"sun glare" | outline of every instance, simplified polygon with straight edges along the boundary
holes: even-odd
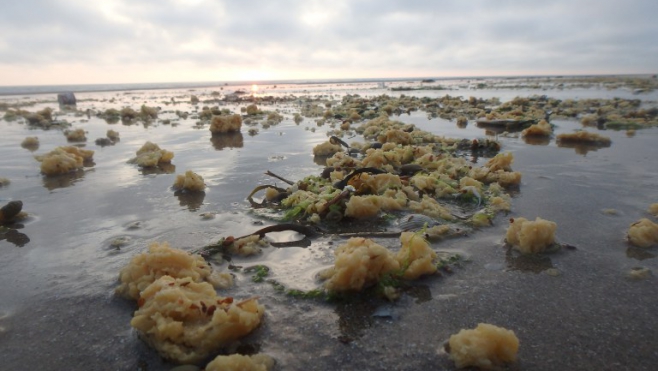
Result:
[[[258,92],[259,88],[257,84],[253,84],[251,87],[251,91],[254,93]]]

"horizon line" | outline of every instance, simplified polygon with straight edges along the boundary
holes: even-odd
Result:
[[[117,83],[94,83],[72,84],[18,85],[0,85],[0,96],[27,94],[49,94],[61,92],[66,92],[66,87],[79,87],[72,92],[82,93],[91,92],[133,90],[154,90],[176,88],[204,88],[218,86],[285,84],[304,85],[322,83],[348,83],[371,82],[394,82],[418,80],[442,80],[440,81],[471,79],[500,78],[576,78],[613,77],[630,77],[651,76],[656,77],[656,73],[608,73],[604,74],[549,74],[511,75],[482,75],[439,77],[435,76],[401,77],[355,78],[324,78],[302,79],[254,80],[195,81],[140,82],[136,83],[127,82]],[[57,90],[32,91],[37,87],[44,88],[60,88]],[[108,89],[97,89],[85,90],[84,87],[102,87],[107,85]],[[176,86],[163,86],[165,85],[178,85]],[[20,88],[26,88],[21,92]],[[16,89],[11,91],[8,89]]]

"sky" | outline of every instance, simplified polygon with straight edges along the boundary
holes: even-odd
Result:
[[[262,81],[266,80],[486,76],[610,74],[656,73],[658,69],[658,0],[564,0],[542,1],[516,0],[335,0],[327,1],[303,0],[3,0],[0,9],[0,85],[105,84],[110,83]]]

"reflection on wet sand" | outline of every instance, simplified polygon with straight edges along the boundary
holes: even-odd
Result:
[[[171,174],[175,172],[176,166],[170,163],[161,163],[156,166],[150,167],[140,167],[140,171],[142,175],[150,175]]]
[[[87,171],[81,170],[75,171],[64,174],[52,176],[45,176],[42,178],[43,186],[50,191],[61,188],[65,188],[73,185],[83,179]],[[89,169],[88,171],[93,171],[93,169]]]
[[[498,134],[505,132],[520,132],[532,123],[531,120],[520,121],[514,120],[481,120],[476,122],[476,126],[487,131],[492,132]]]
[[[335,309],[335,311],[338,316],[338,325],[341,335],[338,340],[344,343],[348,343],[361,337],[364,331],[372,326],[375,318],[388,319],[395,319],[398,317],[394,311],[395,307],[388,302],[368,295],[369,296],[361,297],[356,296],[347,298],[345,302],[339,302]],[[402,293],[415,299],[415,304],[421,304],[432,300],[432,296],[430,286],[421,284],[419,285],[406,285],[400,288]]]
[[[34,142],[23,142],[21,145],[21,147],[26,149],[30,151],[30,152],[34,152],[39,149],[39,145],[38,141]]]
[[[327,160],[332,156],[317,156],[317,155],[313,157],[313,162],[318,165],[323,166],[327,166]]]
[[[377,308],[376,304],[370,300],[360,298],[344,303],[340,303],[336,306],[335,311],[338,316],[338,326],[340,331],[339,342],[348,343],[363,336],[363,330],[370,328],[373,323],[373,314]]]
[[[524,272],[529,272],[538,273],[554,267],[550,258],[544,254],[520,254],[508,248],[505,258],[508,270],[516,270]]]
[[[425,285],[415,285],[404,289],[403,292],[416,299],[414,303],[419,304],[433,300],[432,299],[432,295],[429,286]]]
[[[113,140],[109,138],[98,138],[95,140],[95,144],[101,147],[111,146],[116,144],[116,143],[121,139],[117,138]]]
[[[551,140],[550,137],[544,136],[531,136],[527,135],[529,136],[524,136],[523,139],[526,144],[532,145],[545,146],[549,144]]]
[[[222,150],[226,148],[242,148],[244,144],[243,136],[241,132],[230,132],[232,133],[217,134],[213,134],[210,140],[216,150]]]
[[[22,247],[29,243],[30,241],[29,237],[25,234],[18,231],[18,230],[23,228],[23,224],[18,224],[10,226],[12,228],[0,227],[0,241],[4,240],[17,246],[18,247]]]
[[[577,154],[585,156],[588,152],[593,151],[597,151],[598,149],[610,147],[610,143],[601,143],[597,144],[589,143],[582,143],[570,142],[558,141],[556,146],[563,148],[573,148]]]
[[[193,192],[181,191],[177,191],[173,194],[178,198],[180,206],[187,207],[189,211],[198,211],[200,207],[203,203],[205,196],[205,192]]]
[[[642,260],[654,258],[656,257],[656,255],[650,252],[645,248],[638,247],[634,246],[629,246],[627,250],[626,251],[626,255],[628,258],[632,258],[638,260]]]

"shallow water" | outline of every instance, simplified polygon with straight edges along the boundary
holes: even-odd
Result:
[[[275,292],[270,285],[252,283],[249,274],[236,273],[236,285],[229,294],[237,297],[258,296],[267,309],[264,325],[242,342],[243,349],[263,351],[277,358],[279,369],[381,369],[402,370],[455,368],[441,350],[443,341],[459,330],[484,321],[515,330],[521,341],[519,361],[513,368],[533,370],[578,369],[652,370],[658,359],[655,337],[658,326],[651,311],[658,306],[654,278],[634,282],[625,277],[632,268],[640,265],[657,271],[656,249],[631,249],[624,238],[629,224],[647,215],[648,204],[658,201],[657,128],[642,130],[630,138],[625,132],[606,131],[613,145],[595,150],[558,147],[553,140],[533,146],[518,138],[498,136],[504,151],[514,152],[513,169],[523,173],[523,181],[509,216],[498,215],[493,226],[464,237],[434,243],[433,248],[464,254],[470,260],[452,273],[421,280],[415,288],[393,304],[369,300],[338,304],[291,298]],[[245,198],[257,184],[284,184],[263,174],[268,170],[293,181],[321,171],[322,166],[313,161],[312,147],[326,140],[327,125],[319,127],[308,117],[298,126],[291,119],[300,106],[295,101],[262,107],[284,111],[285,121],[250,136],[244,126],[241,135],[212,139],[207,127],[197,128],[195,119],[177,120],[173,112],[161,113],[158,119],[172,119],[172,125],[110,124],[99,118],[60,113],[61,117],[88,131],[85,148],[96,150],[93,164],[74,176],[44,179],[33,156],[67,143],[60,130],[33,130],[18,122],[0,121],[4,133],[0,145],[0,176],[11,179],[11,185],[0,188],[0,201],[22,200],[30,218],[13,226],[14,232],[0,241],[0,322],[0,361],[6,369],[168,370],[174,366],[163,361],[136,337],[129,324],[134,304],[113,296],[119,270],[152,241],[168,241],[172,246],[192,250],[229,235],[241,236],[273,222],[252,211]],[[314,274],[333,263],[332,250],[343,241],[339,238],[315,238],[311,247],[268,248],[257,258],[234,258],[232,263],[244,267],[263,263],[271,269],[271,277],[291,288],[306,290],[318,287]],[[520,258],[502,248],[508,217],[544,218],[557,222],[559,241],[578,247],[534,260]],[[207,98],[213,89],[85,93],[78,94],[78,110],[162,105],[163,110],[194,110],[190,104],[164,105],[172,99],[187,102],[191,93]],[[401,93],[423,96],[459,95],[507,99],[534,94],[562,98],[633,96],[631,92],[595,89],[553,90],[458,90],[450,91],[418,91]],[[388,92],[376,88],[373,83],[294,86],[260,90],[258,94],[341,96],[346,93],[373,96]],[[489,134],[472,123],[462,130],[454,123],[416,112],[394,118],[447,137],[482,138]],[[148,173],[127,162],[147,139],[176,154],[169,173]],[[200,197],[178,197],[171,188],[175,175],[190,169],[203,176],[208,187]],[[93,143],[109,129],[119,131],[122,139],[113,146],[99,147]],[[582,128],[577,121],[555,120],[556,134]],[[54,96],[35,96],[24,99],[47,100],[26,109],[34,111],[47,106],[56,107]],[[19,146],[26,136],[39,136],[40,148],[33,152]],[[117,249],[110,242],[123,236],[129,243]],[[398,240],[378,239],[379,243],[394,247]],[[638,98],[655,103],[655,92]],[[205,220],[199,214],[216,212],[215,219]],[[547,268],[558,269],[560,276],[547,275]],[[616,209],[616,215],[605,214],[602,209]],[[216,267],[225,271],[226,262]]]

